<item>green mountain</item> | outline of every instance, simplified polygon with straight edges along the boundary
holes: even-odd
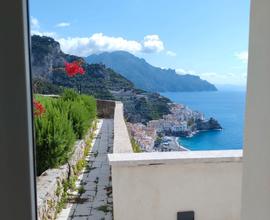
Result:
[[[141,89],[148,91],[161,92],[165,92],[170,91],[170,92],[193,91],[217,91],[216,87],[212,84],[205,80],[200,79],[200,77],[188,74],[182,75],[177,74],[175,70],[171,69],[164,69],[152,66],[143,59],[135,56],[127,52],[123,51],[117,51],[115,52],[103,52],[105,53],[91,55],[85,58],[88,63],[98,63],[103,64],[111,68],[135,84],[135,86]]]
[[[66,54],[61,51],[59,43],[53,39],[48,37],[32,36],[32,67],[33,89],[35,93],[52,94],[59,94],[65,87],[77,89],[83,93],[92,95],[100,99],[105,99],[118,100],[124,102],[124,111],[126,119],[130,122],[140,122],[144,123],[150,120],[161,118],[164,114],[170,113],[169,106],[170,100],[156,93],[148,92],[134,87],[134,84],[121,75],[101,64],[89,64],[84,61],[83,58]],[[82,60],[82,65],[86,72],[85,74],[71,78],[67,76],[64,70],[64,61],[71,62],[75,60]]]

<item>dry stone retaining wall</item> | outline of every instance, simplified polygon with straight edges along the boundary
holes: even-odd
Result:
[[[64,165],[56,169],[48,169],[41,175],[37,179],[37,202],[38,220],[45,220],[54,219],[57,210],[57,205],[61,200],[62,193],[57,193],[58,189],[63,189],[63,182],[67,181],[74,172],[74,168],[79,160],[83,158],[84,154],[84,150],[86,146],[86,141],[90,136],[93,130],[91,129],[85,139],[77,141],[74,148],[74,152],[69,161]],[[104,100],[97,100],[97,113],[99,118],[114,118],[115,105],[116,105],[114,101]]]
[[[69,179],[70,175],[74,173],[74,168],[79,160],[83,158],[84,154],[84,150],[86,146],[86,140],[88,140],[90,136],[94,129],[91,129],[88,134],[84,140],[80,140],[76,142],[74,148],[74,152],[69,161],[64,165],[56,169],[49,169],[47,170],[37,178],[37,203],[38,219],[41,220],[54,219],[57,210],[57,205],[61,200],[62,193],[58,193],[57,190],[64,188],[63,183]]]

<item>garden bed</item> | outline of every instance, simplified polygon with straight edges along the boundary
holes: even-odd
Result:
[[[74,188],[75,182],[79,173],[83,168],[85,163],[84,159],[90,151],[94,132],[96,127],[96,118],[97,112],[96,101],[93,97],[85,95],[81,95],[72,90],[65,90],[61,96],[57,97],[51,97],[39,95],[35,95],[34,105],[35,121],[35,132],[37,176],[37,193],[38,219],[54,219],[56,215],[63,207],[67,199],[68,190]]]

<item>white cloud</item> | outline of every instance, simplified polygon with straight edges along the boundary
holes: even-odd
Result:
[[[165,52],[167,53],[166,54],[169,56],[170,56],[174,57],[178,55],[174,52],[169,50]]]
[[[195,73],[196,72],[192,70],[188,70],[180,68],[178,69],[176,69],[176,73],[181,74],[190,74],[194,75]]]
[[[91,54],[96,53],[108,51],[109,52],[113,51],[122,50],[127,51],[133,53],[143,52],[148,53],[155,53],[164,50],[164,46],[158,35],[149,35],[145,36],[143,42],[141,43],[137,41],[132,40],[128,40],[121,37],[117,37],[107,36],[102,33],[96,33],[89,37],[72,37],[56,39],[60,43],[61,47],[64,52],[76,55],[83,56],[87,56]]]
[[[208,72],[204,72],[200,73],[192,70],[188,70],[179,68],[180,69],[176,69],[176,72],[180,74],[190,74],[199,76],[200,78],[208,81],[214,84],[218,85],[222,85],[226,84],[231,85],[243,86],[246,85],[247,75],[246,73],[224,73]]]
[[[248,52],[247,51],[243,51],[241,52],[237,52],[233,55],[238,59],[240,60],[244,63],[247,63],[248,61]]]
[[[57,24],[56,23],[56,27],[67,27],[71,25],[70,23],[66,22],[61,22]]]
[[[102,33],[96,33],[89,37],[75,37],[59,38],[55,32],[41,31],[38,19],[31,17],[31,35],[36,35],[53,37],[57,41],[59,42],[63,51],[74,55],[83,56],[87,56],[91,54],[103,52],[110,52],[114,51],[121,50],[127,51],[133,53],[140,53],[138,52],[147,53],[156,53],[160,52],[164,50],[164,45],[159,36],[157,35],[146,35],[141,43],[139,41],[124,39],[123,37],[119,37],[107,36]],[[55,25],[55,27],[67,27],[71,25],[70,23],[66,22],[62,22]],[[175,54],[171,51],[168,51],[168,55],[172,56]]]
[[[42,36],[55,37],[57,36],[56,33],[52,32],[49,32],[41,31],[40,27],[40,23],[38,19],[32,16],[31,17],[30,19],[31,35],[37,35]]]
[[[54,32],[45,32],[37,30],[31,30],[31,35],[35,35],[44,36],[53,37],[53,38],[57,37],[56,33]]]
[[[144,37],[144,40],[142,44],[143,46],[143,52],[150,53],[160,52],[164,50],[164,45],[162,41],[161,41],[159,36],[157,35],[148,35]]]
[[[32,16],[31,15],[30,21],[31,29],[39,29],[40,27],[38,19]]]

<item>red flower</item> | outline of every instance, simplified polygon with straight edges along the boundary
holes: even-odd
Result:
[[[73,77],[77,75],[77,74],[81,74],[81,75],[85,74],[85,70],[78,64],[81,64],[77,61],[72,61],[74,62],[70,63],[65,62],[65,70],[67,74],[69,77]]]
[[[46,110],[45,109],[43,105],[39,102],[35,100],[33,100],[34,110],[34,115],[36,116],[40,116],[44,113],[45,113]]]

